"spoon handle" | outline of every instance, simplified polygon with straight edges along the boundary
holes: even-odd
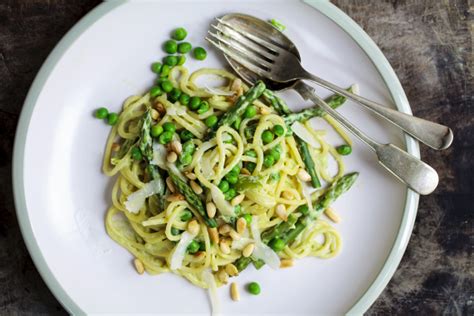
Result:
[[[453,135],[452,131],[449,127],[433,122],[429,121],[410,115],[391,109],[372,101],[347,91],[323,79],[306,72],[305,78],[336,93],[344,96],[353,100],[369,109],[398,127],[421,142],[436,150],[440,150],[448,148],[451,144],[453,140]]]
[[[369,137],[339,113],[333,109],[319,97],[314,93],[314,89],[306,84],[300,79],[293,88],[305,99],[310,100],[323,109],[327,113],[376,152],[380,164],[388,170],[411,189],[420,194],[424,195],[432,193],[437,186],[439,181],[437,172],[430,166],[414,156],[391,144],[380,144]]]

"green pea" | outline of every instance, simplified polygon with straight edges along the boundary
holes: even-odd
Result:
[[[183,153],[184,152],[192,154],[195,150],[195,144],[191,141],[186,141],[182,146]]]
[[[280,125],[276,125],[273,127],[273,131],[276,136],[279,137],[284,135],[285,131],[284,127]]]
[[[158,86],[153,86],[150,90],[150,95],[153,99],[154,98],[161,95],[163,93],[160,87]]]
[[[163,133],[163,127],[161,125],[157,124],[156,124],[152,126],[150,132],[152,137],[156,137],[155,138],[159,136]]]
[[[233,123],[234,124],[232,124],[235,129],[238,130],[239,130],[240,126],[242,120],[241,117],[237,117]]]
[[[248,284],[247,288],[249,293],[253,295],[257,295],[260,294],[261,290],[260,285],[256,282],[252,282]]]
[[[230,200],[234,198],[237,194],[236,190],[233,188],[229,188],[229,190],[228,191],[224,193],[224,196],[226,200]]]
[[[151,68],[152,72],[156,73],[156,74],[160,73],[162,68],[162,64],[159,62],[154,62],[153,64],[152,62]]]
[[[197,110],[199,107],[201,103],[201,99],[199,97],[195,96],[194,96],[192,97],[191,97],[189,102],[189,106],[191,110]]]
[[[247,162],[246,166],[247,170],[249,170],[252,174],[254,170],[255,170],[256,166],[256,164],[252,162]]]
[[[185,222],[188,221],[193,217],[193,214],[187,207],[183,212],[180,218],[182,222],[183,221]]]
[[[95,112],[95,117],[99,119],[105,119],[108,115],[108,110],[104,107],[102,107],[98,109]]]
[[[274,137],[274,134],[269,130],[265,130],[262,134],[262,140],[264,144],[267,144],[273,141]]]
[[[165,64],[165,65],[162,66],[161,71],[160,77],[168,77],[169,74],[171,70],[171,67],[170,66]]]
[[[142,160],[142,154],[139,148],[137,147],[133,147],[131,150],[131,156],[134,160],[138,161]]]
[[[191,154],[187,153],[184,153],[183,155],[182,153],[179,159],[180,163],[185,166],[190,164],[191,163],[193,158]]]
[[[351,146],[347,145],[341,145],[336,148],[337,152],[341,155],[347,155],[351,154],[352,150]]]
[[[200,248],[199,246],[199,251],[206,251],[206,247],[205,243],[201,241],[200,243],[199,241]]]
[[[240,173],[241,169],[238,163],[237,165],[236,165],[232,168],[230,172],[235,174],[238,175]]]
[[[178,52],[182,54],[185,54],[191,51],[192,47],[192,45],[188,42],[183,42],[178,44]]]
[[[176,127],[174,123],[170,122],[167,122],[163,124],[163,127],[164,131],[165,131],[173,133],[176,131]]]
[[[217,116],[216,115],[212,115],[207,118],[206,117],[205,123],[207,127],[211,128],[217,124],[218,120]]]
[[[229,189],[229,183],[225,180],[221,180],[221,181],[218,186],[219,189],[224,193],[228,191]]]
[[[270,150],[269,154],[272,156],[273,156],[274,160],[277,161],[280,159],[281,155],[279,150],[275,148],[274,148]]]
[[[177,65],[183,65],[186,61],[186,57],[184,55],[180,55],[178,58],[177,63]]]
[[[168,131],[164,131],[159,137],[159,143],[162,144],[166,144],[170,142],[172,140],[173,136],[173,132]]]
[[[119,117],[117,113],[108,113],[107,118],[107,123],[112,126],[116,124],[118,121],[118,117]]]
[[[204,48],[200,47],[196,47],[193,52],[194,54],[195,59],[200,60],[204,60],[206,58],[207,54],[206,50]]]
[[[238,181],[238,174],[231,172],[229,172],[226,176],[225,174],[225,179],[231,184],[236,184]]]
[[[194,135],[189,131],[185,129],[180,132],[180,140],[183,142],[187,142],[187,141],[192,139],[193,137],[194,139]]]
[[[182,231],[174,227],[172,227],[171,230],[171,234],[175,236],[180,234],[181,232]]]
[[[242,216],[246,221],[248,225],[250,225],[252,221],[252,217],[251,214],[245,214]]]
[[[178,57],[176,56],[171,55],[163,58],[163,62],[164,64],[169,66],[172,67],[176,65],[177,65],[178,61]]]
[[[168,93],[172,91],[173,87],[172,83],[168,80],[166,80],[161,83],[161,87],[164,92]]]
[[[264,161],[263,163],[265,167],[269,168],[274,165],[275,161],[275,158],[271,155],[267,155],[264,157]]]
[[[163,47],[165,52],[169,54],[175,54],[177,51],[177,46],[178,46],[176,41],[174,40],[169,40],[165,42]]]
[[[175,29],[172,34],[172,38],[174,38],[176,40],[180,41],[186,38],[187,34],[187,31],[182,27],[178,27],[180,28]]]
[[[252,157],[256,158],[257,156],[256,152],[253,150],[248,150],[244,152],[244,155],[251,157]]]
[[[210,108],[209,103],[206,101],[202,101],[199,106],[198,110],[197,111],[198,114],[203,114],[209,110]]]
[[[285,244],[284,240],[281,239],[277,237],[270,241],[269,245],[274,251],[278,252],[284,249],[285,248]]]
[[[169,93],[168,98],[169,98],[171,102],[176,102],[180,97],[182,93],[178,88],[173,88]]]
[[[305,215],[309,212],[309,208],[307,204],[303,204],[305,205],[301,205],[295,210],[298,211],[302,214]]]
[[[199,251],[200,244],[197,241],[193,240],[189,245],[187,249],[189,253],[193,254],[197,252],[198,251]]]
[[[184,93],[182,93],[179,98],[179,102],[183,105],[188,105],[190,100],[190,96],[188,94]]]
[[[254,105],[250,105],[245,109],[244,116],[246,118],[250,118],[254,117],[257,113],[257,109]]]

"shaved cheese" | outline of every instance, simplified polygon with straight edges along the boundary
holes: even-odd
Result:
[[[217,292],[217,286],[214,277],[212,273],[209,269],[207,269],[202,272],[202,276],[203,280],[207,283],[208,287],[208,291],[211,304],[212,311],[212,315],[219,315],[220,313],[220,303]]]
[[[212,94],[216,95],[231,96],[235,94],[235,92],[233,91],[226,91],[216,88],[210,87],[206,85],[204,85],[204,90]]]
[[[157,142],[153,142],[153,159],[151,163],[158,166],[163,169],[166,169],[167,160],[166,158],[167,154],[167,150],[165,146]]]
[[[353,84],[351,87],[352,93],[355,94],[359,94],[359,85],[357,84]]]
[[[294,133],[296,135],[304,141],[314,148],[318,148],[320,147],[319,143],[303,124],[297,121],[291,125],[291,129]]]
[[[194,236],[189,233],[186,231],[182,233],[181,238],[176,247],[171,257],[170,264],[170,269],[172,270],[176,270],[180,268],[181,268],[184,257],[185,257],[186,251],[188,247],[193,240]]]
[[[226,200],[225,199],[224,195],[220,189],[216,186],[212,184],[210,189],[212,198],[214,202],[221,215],[225,216],[226,217],[233,217],[235,216],[234,207]]]
[[[255,242],[255,248],[252,254],[252,256],[258,259],[262,260],[269,266],[273,269],[280,269],[280,259],[278,255],[268,246],[264,244],[261,240],[260,236],[260,232],[258,229],[258,216],[253,216],[252,221],[250,226],[253,238]]]
[[[158,193],[163,190],[163,181],[160,179],[156,179],[147,183],[140,189],[134,192],[127,197],[127,201],[125,202],[125,206],[128,211],[132,213],[138,213],[140,209],[143,205],[148,197]]]
[[[241,238],[237,240],[233,240],[231,248],[234,249],[238,250],[242,250],[249,244],[253,242],[253,239],[244,237],[241,237]]]
[[[312,202],[311,195],[316,190],[312,190],[312,187],[305,182],[300,181],[300,183],[302,187],[302,192],[307,202],[307,204],[310,210],[313,208]]]
[[[167,115],[180,116],[184,115],[186,112],[186,108],[187,107],[176,104],[172,104],[172,105],[167,107],[166,109],[166,113]]]

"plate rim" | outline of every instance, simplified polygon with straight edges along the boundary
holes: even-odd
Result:
[[[98,20],[119,6],[130,1],[124,0],[117,0],[113,1],[106,1],[98,5],[75,24],[63,37],[49,55],[41,67],[30,88],[22,108],[15,135],[12,165],[12,178],[15,208],[21,232],[29,253],[39,273],[55,297],[68,312],[75,315],[85,315],[86,313],[67,293],[55,277],[46,262],[35,238],[32,224],[28,216],[24,187],[24,153],[29,124],[38,98],[47,80],[59,61],[77,39]],[[398,110],[412,115],[409,103],[399,80],[389,62],[375,43],[363,29],[345,13],[329,1],[311,0],[302,0],[307,4],[321,13],[335,23],[354,40],[370,59],[383,79]],[[395,272],[403,256],[409,241],[415,221],[418,207],[419,195],[407,188],[407,194],[401,223],[392,248],[383,266],[372,283],[346,314],[351,315],[360,315],[366,312],[387,285]],[[416,157],[420,157],[419,143],[405,133],[405,144],[408,152]]]

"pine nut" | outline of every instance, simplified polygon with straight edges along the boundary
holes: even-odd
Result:
[[[231,200],[231,205],[234,206],[238,205],[239,204],[244,200],[245,196],[244,194],[241,194],[235,197]]]
[[[288,217],[285,206],[282,204],[278,204],[276,207],[276,211],[275,211],[278,217],[282,219],[283,221],[287,221]]]
[[[217,278],[221,283],[226,284],[228,283],[228,275],[225,271],[225,269],[221,269],[215,274],[217,274]]]
[[[242,254],[244,257],[248,257],[251,256],[255,248],[255,245],[252,243],[249,244],[243,249]]]
[[[191,180],[195,180],[197,178],[195,174],[191,172],[185,172],[185,176],[189,179]]]
[[[241,239],[241,235],[236,231],[232,229],[231,230],[229,233],[229,236],[234,240],[239,240]]]
[[[241,174],[246,175],[251,175],[250,171],[248,169],[244,168],[241,169]]]
[[[242,217],[241,217],[237,220],[236,227],[237,231],[239,234],[243,234],[244,230],[245,231],[247,224],[246,220]]]
[[[111,151],[115,152],[119,151],[121,146],[119,146],[121,145],[117,143],[113,143],[111,147]]]
[[[163,104],[159,102],[156,102],[154,105],[154,107],[159,113],[163,115],[164,114],[166,113],[166,110]]]
[[[204,251],[198,251],[198,252],[194,254],[194,257],[198,260],[203,260],[205,258],[206,254],[206,252]]]
[[[151,109],[151,115],[152,119],[156,121],[160,116],[159,112],[157,110],[153,109]]]
[[[294,196],[292,192],[290,191],[285,190],[285,191],[282,192],[282,197],[285,199],[290,200],[294,198]]]
[[[170,195],[165,199],[169,202],[183,201],[185,199],[184,196],[178,193],[173,193],[175,194]]]
[[[218,244],[219,242],[219,234],[217,230],[217,228],[213,227],[215,228],[208,228],[208,232],[210,236],[211,241],[215,244]]]
[[[297,177],[303,182],[307,182],[311,180],[311,177],[307,171],[303,169],[300,169],[297,174]]]
[[[199,233],[200,227],[199,223],[195,220],[193,220],[188,223],[187,230],[190,234],[195,236],[196,235]]]
[[[263,115],[267,115],[271,113],[269,109],[265,107],[260,107],[259,110],[260,114]]]
[[[168,188],[172,193],[176,192],[176,190],[173,182],[171,178],[172,177],[167,177],[166,179],[166,183],[168,187]]]
[[[140,275],[144,273],[145,269],[144,270],[144,266],[141,260],[137,258],[135,258],[133,264],[134,262],[134,265],[136,269],[136,270]]]
[[[202,187],[196,182],[193,180],[191,180],[190,183],[190,185],[193,191],[197,194],[201,194],[203,191]]]
[[[175,153],[179,155],[182,151],[182,144],[177,140],[173,140],[175,141],[172,141],[170,146],[171,150],[175,152]]]
[[[231,296],[232,300],[237,301],[241,300],[240,299],[240,295],[238,290],[237,285],[234,281],[231,285],[231,290],[230,288],[231,294]]]
[[[206,211],[209,218],[214,218],[215,215],[217,210],[215,204],[212,202],[208,202],[206,205]]]
[[[232,81],[231,90],[236,92],[241,88],[242,82],[243,81],[239,78],[235,78],[233,82]]]
[[[220,241],[220,249],[222,252],[222,253],[226,254],[230,254],[231,250],[228,242],[224,239]]]
[[[285,268],[292,267],[294,265],[294,261],[291,259],[282,259],[280,262],[280,268]]]
[[[231,263],[230,263],[226,265],[225,270],[228,275],[232,277],[233,276],[237,276],[239,273],[238,268],[237,270],[236,266]]]
[[[336,213],[334,211],[331,207],[328,207],[324,212],[327,217],[332,221],[335,223],[339,223],[341,221],[341,217]]]
[[[228,224],[224,224],[219,227],[219,233],[223,235],[229,234],[232,229],[232,227]]]
[[[166,158],[169,163],[173,163],[176,162],[177,158],[178,158],[177,154],[173,151],[172,151],[168,153]]]

